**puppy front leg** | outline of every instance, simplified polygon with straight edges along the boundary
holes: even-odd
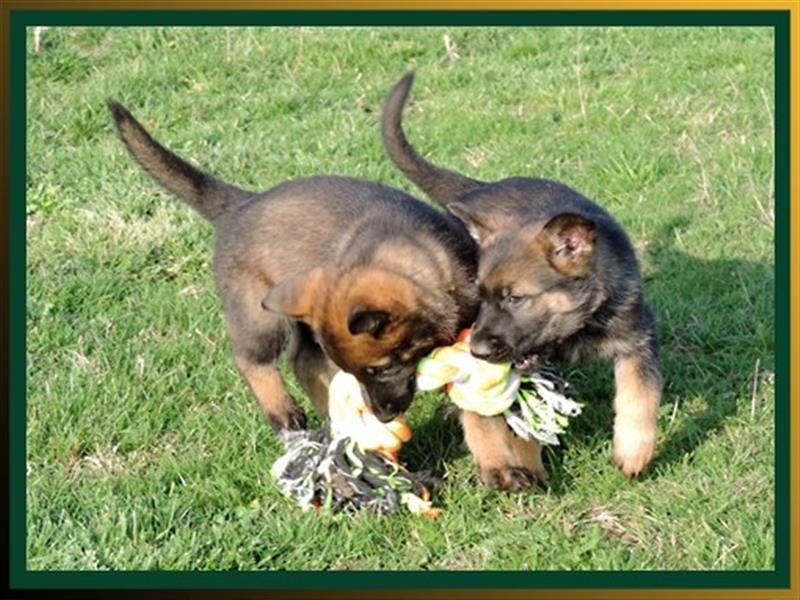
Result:
[[[272,426],[276,431],[287,430],[299,430],[305,428],[306,416],[303,410],[294,401],[286,391],[279,370],[275,364],[255,362],[242,355],[236,355],[235,359],[239,368],[259,402],[262,410]]]
[[[338,368],[325,354],[323,350],[311,339],[301,339],[294,350],[292,357],[292,366],[298,380],[320,415],[324,417],[328,416],[328,391],[330,383]]]
[[[509,428],[503,416],[485,417],[469,411],[463,411],[461,417],[466,443],[479,469],[481,478],[486,485],[500,490],[519,491],[529,489],[538,482],[546,482],[548,475],[541,461],[541,449],[538,443],[525,441],[517,438]]]
[[[615,362],[615,375],[616,393],[614,402],[615,412],[613,450],[613,458],[615,463],[626,476],[634,477],[644,470],[651,460],[655,452],[657,419],[662,390],[657,347],[653,344],[642,354],[619,357]]]

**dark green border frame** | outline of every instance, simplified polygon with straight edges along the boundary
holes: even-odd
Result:
[[[790,407],[789,376],[790,108],[790,13],[786,11],[494,11],[127,11],[53,11],[11,10],[9,15],[10,117],[9,278],[10,288],[9,337],[9,532],[10,536],[9,581],[12,589],[133,589],[315,589],[332,588],[370,589],[391,588],[465,589],[650,588],[760,588],[785,589],[790,587],[789,438]],[[679,572],[649,571],[625,572],[592,571],[576,572],[342,572],[280,571],[266,572],[79,572],[26,570],[25,380],[26,358],[25,317],[26,298],[25,207],[26,157],[26,52],[25,27],[31,25],[129,26],[176,25],[206,26],[267,25],[435,26],[440,25],[505,26],[551,26],[584,25],[629,26],[770,26],[775,32],[775,196],[776,211],[775,242],[776,279],[775,310],[776,328],[775,571]]]

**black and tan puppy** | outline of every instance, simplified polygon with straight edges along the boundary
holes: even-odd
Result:
[[[628,476],[638,475],[654,456],[657,418],[662,386],[654,315],[643,298],[641,277],[633,248],[624,230],[603,208],[561,183],[543,179],[516,177],[494,182],[481,182],[433,165],[421,157],[407,142],[400,122],[403,108],[414,77],[410,73],[397,84],[386,101],[382,121],[385,149],[399,168],[434,200],[462,219],[481,246],[478,274],[482,303],[472,336],[472,354],[493,361],[511,360],[524,365],[539,357],[551,360],[578,361],[602,357],[614,362],[616,389],[613,458],[620,469]],[[471,447],[478,462],[505,460],[509,467],[529,468],[529,464],[538,465],[533,472],[541,477],[538,449],[529,445],[527,459],[521,460],[511,442],[500,443],[498,439],[509,434],[496,424],[471,416],[464,421],[468,441],[476,440]],[[503,447],[508,448],[500,458],[494,455]]]
[[[317,409],[326,414],[328,383],[338,367],[356,376],[362,385],[368,405],[385,422],[407,409],[415,390],[415,369],[418,359],[435,346],[452,342],[457,333],[474,319],[479,304],[475,276],[478,248],[461,222],[430,207],[400,191],[371,182],[342,177],[320,176],[289,181],[262,193],[246,192],[200,171],[156,142],[122,105],[112,102],[109,106],[119,132],[132,156],[154,179],[190,205],[213,224],[215,231],[214,275],[235,360],[273,426],[279,430],[304,428],[305,414],[287,394],[275,363],[284,349],[290,349],[293,368]]]

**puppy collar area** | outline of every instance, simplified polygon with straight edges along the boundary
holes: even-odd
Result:
[[[411,432],[402,415],[387,423],[379,421],[366,406],[358,379],[340,370],[332,379],[329,389],[329,427],[323,432],[294,432],[284,439],[287,451],[274,465],[273,472],[285,494],[295,497],[302,507],[330,507],[335,510],[370,507],[384,513],[393,512],[401,505],[415,513],[437,516],[441,510],[432,507],[427,486],[431,479],[425,474],[415,474],[405,469],[398,461],[397,455],[403,443],[410,439]],[[568,384],[552,368],[540,367],[529,374],[520,374],[513,369],[511,363],[495,364],[476,358],[470,353],[469,338],[470,330],[465,330],[454,345],[438,348],[419,362],[417,370],[417,388],[423,391],[445,388],[451,401],[461,409],[487,416],[503,415],[512,431],[522,439],[553,445],[559,445],[558,436],[565,432],[569,418],[581,414],[581,405],[573,400]]]

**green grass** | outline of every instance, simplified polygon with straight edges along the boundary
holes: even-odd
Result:
[[[774,404],[772,162],[772,35],[769,29],[670,28],[366,29],[51,28],[44,31],[39,54],[28,45],[27,350],[27,564],[29,569],[709,569],[774,569]],[[405,125],[416,147],[439,163],[485,180],[525,174],[560,179],[606,205],[629,231],[640,253],[648,297],[659,314],[666,388],[659,421],[659,453],[650,471],[636,483],[624,480],[610,463],[613,381],[607,365],[586,365],[568,370],[581,399],[591,402],[560,449],[546,453],[553,484],[547,491],[512,496],[482,487],[454,422],[442,415],[443,395],[420,396],[408,417],[415,433],[403,456],[415,468],[431,468],[446,480],[434,499],[446,512],[436,522],[402,514],[389,517],[303,514],[280,494],[268,471],[281,449],[232,363],[211,275],[212,230],[195,213],[163,192],[131,162],[114,134],[104,100],[119,98],[168,146],[235,184],[265,189],[295,176],[330,172],[377,180],[417,193],[382,153],[377,121],[384,94],[411,67],[419,71]],[[448,55],[442,37],[447,32],[457,51]]]

